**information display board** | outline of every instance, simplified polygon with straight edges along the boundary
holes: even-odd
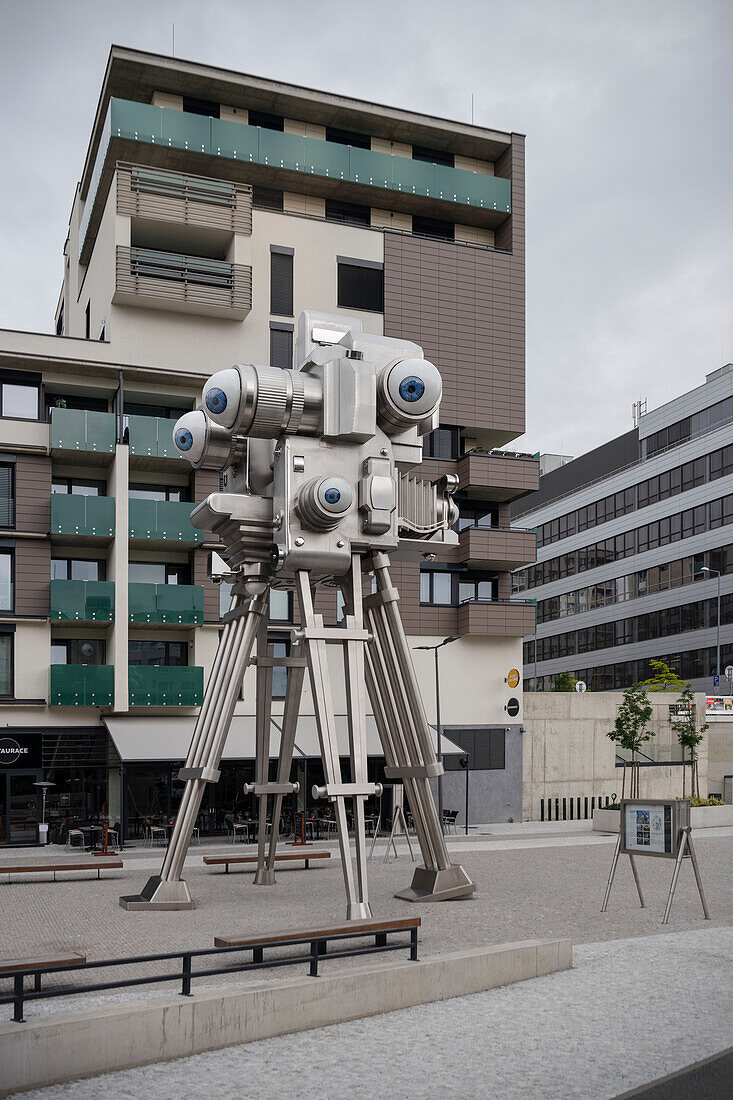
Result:
[[[676,859],[678,854],[681,830],[689,825],[689,800],[621,800],[621,851],[631,855],[651,855]]]

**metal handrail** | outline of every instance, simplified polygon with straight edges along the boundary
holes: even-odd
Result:
[[[231,289],[233,284],[233,265],[227,262],[193,256],[143,248],[131,248],[129,252],[130,272],[132,276],[176,280]]]

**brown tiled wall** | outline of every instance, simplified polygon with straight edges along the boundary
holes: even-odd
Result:
[[[43,539],[17,539],[15,551],[15,614],[20,617],[44,617],[49,614],[50,600],[51,542]]]
[[[48,533],[50,529],[51,459],[43,455],[34,455],[19,453],[16,458],[15,470],[16,530],[43,533]]]

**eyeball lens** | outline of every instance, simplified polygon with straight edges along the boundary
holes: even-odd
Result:
[[[205,404],[210,412],[216,414],[222,414],[226,409],[228,404],[226,395],[222,389],[218,388],[212,388],[206,395]]]
[[[193,444],[193,436],[190,430],[182,428],[176,432],[175,439],[176,446],[182,451],[186,451],[190,450]]]
[[[425,384],[421,379],[415,376],[409,376],[401,381],[399,388],[399,393],[402,399],[409,403],[420,400],[425,391]]]
[[[327,489],[324,493],[325,500],[330,504],[337,504],[341,497],[341,492],[337,489],[332,487]]]

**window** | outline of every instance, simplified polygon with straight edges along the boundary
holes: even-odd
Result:
[[[183,95],[183,111],[208,117],[220,118],[220,104],[214,102]]]
[[[477,600],[485,602],[496,600],[497,581],[495,579],[477,580],[466,579],[460,578],[458,582],[458,603]]]
[[[183,502],[188,500],[189,495],[187,487],[179,486],[162,486],[158,487],[146,484],[134,483],[129,486],[128,495],[130,499],[153,501]]]
[[[371,221],[371,212],[370,207],[362,205],[334,200],[326,199],[325,204],[325,219],[349,224],[370,226]]]
[[[288,316],[293,316],[293,250],[271,246],[270,313],[279,315]]]
[[[0,528],[13,528],[15,523],[14,512],[14,465],[2,463],[0,467]]]
[[[449,728],[446,732],[447,736],[458,744],[469,755],[469,766],[471,770],[505,770],[505,728],[487,729],[459,729]],[[455,758],[447,757],[445,763],[450,770],[457,765],[452,764]]]
[[[2,403],[1,416],[7,418],[34,420],[39,420],[39,404],[40,386],[36,383],[15,382],[10,380],[1,382],[0,395]]]
[[[454,154],[432,148],[413,145],[412,150],[412,159],[416,160],[450,167],[454,167]]]
[[[187,666],[187,651],[188,647],[186,642],[172,642],[153,640],[130,640],[128,644],[129,650],[129,665],[158,666]]]
[[[283,211],[284,201],[283,192],[279,190],[258,186],[253,186],[252,191],[252,198],[253,206],[257,208],[279,212]]]
[[[465,501],[457,501],[460,513],[457,528],[459,532],[469,528],[490,529],[498,526],[498,510],[487,505],[471,504]]]
[[[70,665],[88,664],[93,665],[100,665],[105,663],[105,642],[101,639],[52,639],[51,648],[51,664]]]
[[[461,444],[460,429],[456,427],[441,426],[423,438],[423,457],[444,460],[455,460],[459,458],[461,453]]]
[[[132,560],[128,565],[128,579],[130,583],[170,584],[175,585],[190,583],[190,569],[188,564],[178,563],[138,562]]]
[[[14,639],[11,633],[0,634],[0,696],[8,697],[12,697],[14,693],[13,660],[13,645]]]
[[[54,476],[52,480],[51,494],[65,494],[89,496],[103,496],[106,492],[106,482],[88,479],[80,479]]]
[[[371,149],[371,139],[369,135],[333,127],[326,126],[326,141],[367,149]]]
[[[270,327],[270,366],[286,369],[293,369],[293,326],[279,325],[271,322]]]
[[[291,623],[293,620],[292,608],[293,604],[293,593],[288,591],[283,591],[271,589],[269,599],[269,620],[272,622],[280,622]]]
[[[91,321],[90,304],[90,300],[86,303],[85,314],[85,337],[88,341],[91,335]]]
[[[189,406],[170,406],[163,397],[160,403],[147,404],[149,403],[132,402],[125,400],[124,405],[124,414],[126,418],[131,415],[169,419],[177,419],[186,412],[191,411]],[[84,405],[85,409],[93,406]],[[102,411],[107,411],[105,407]]]
[[[452,595],[452,574],[446,571],[430,570],[421,570],[420,577],[420,604],[443,606],[451,606],[453,602]]]
[[[60,336],[63,335],[64,327],[64,306],[62,301],[58,314],[56,322],[56,335]]]
[[[82,411],[96,411],[107,412],[109,405],[107,398],[61,393],[51,393],[46,390],[45,395],[45,405],[47,418],[50,418],[51,410],[55,408],[70,409]]]
[[[384,280],[383,265],[374,263],[338,258],[338,307],[377,312],[384,312]]]
[[[412,230],[414,235],[422,236],[451,241],[455,240],[455,228],[454,223],[422,216],[413,215],[413,225]]]
[[[14,608],[14,601],[13,568],[14,564],[12,551],[0,551],[0,612],[12,612]]]
[[[62,558],[51,558],[51,580],[100,581],[105,580],[106,564],[103,560],[93,560]]]
[[[284,132],[284,117],[264,112],[249,110],[248,115],[249,125],[276,131]]]
[[[272,681],[272,699],[284,699],[286,695],[288,669],[285,667],[274,667],[272,670],[273,674]],[[272,647],[274,657],[279,658],[288,657],[290,650],[290,640],[280,635],[272,635],[268,637],[268,647]]]

